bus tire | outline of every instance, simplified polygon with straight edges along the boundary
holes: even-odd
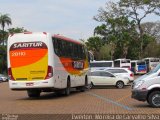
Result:
[[[85,81],[84,86],[81,87],[80,91],[83,92],[87,89],[88,89],[88,78],[89,77],[85,76]]]
[[[71,90],[71,86],[69,77],[68,76],[67,82],[67,86],[65,90],[64,91],[65,95],[68,96],[70,95]]]
[[[88,77],[86,75],[85,80],[85,86],[87,89],[88,85]]]
[[[39,90],[27,90],[28,97],[33,98],[41,97],[40,96],[41,91]]]

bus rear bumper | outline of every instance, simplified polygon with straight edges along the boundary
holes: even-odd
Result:
[[[15,81],[9,80],[9,86],[11,90],[21,90],[34,89],[49,88],[54,88],[54,80],[53,79],[49,79],[47,80],[43,80],[29,81]]]

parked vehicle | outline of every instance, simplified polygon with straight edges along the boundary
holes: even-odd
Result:
[[[0,78],[0,83],[4,81],[2,80],[4,79]]]
[[[148,73],[140,77],[135,80],[134,81],[132,87],[132,98],[133,98],[140,101],[147,101],[149,105],[150,104],[153,107],[160,107],[160,64],[158,64],[155,68]]]
[[[147,72],[151,71],[153,69],[160,63],[160,59],[159,58],[155,58],[151,57],[149,58],[145,58],[142,60],[146,61],[147,68]]]
[[[122,88],[126,85],[128,85],[129,81],[128,79],[125,79],[115,75],[110,72],[101,70],[99,71],[95,71],[91,72],[90,78],[91,82],[91,87],[95,86],[99,86],[100,84],[100,86],[107,85],[113,85],[117,87],[118,88]]]
[[[131,60],[129,59],[122,58],[124,59],[118,59],[114,60],[114,67],[117,67],[128,68],[130,71],[131,67]]]
[[[134,75],[132,71],[128,70],[128,68],[122,68],[117,67],[113,68],[107,68],[103,70],[108,71],[116,75],[126,79],[130,79],[129,80],[131,83],[134,79]]]
[[[114,62],[112,61],[91,61],[90,63],[91,71],[98,70],[98,69],[102,69],[102,70],[106,68],[107,67],[114,67]]]
[[[146,74],[147,72],[147,66],[145,61],[143,60],[132,60],[131,63],[131,71],[135,74]]]
[[[8,81],[8,77],[2,74],[0,74],[0,78],[3,82],[7,82]]]

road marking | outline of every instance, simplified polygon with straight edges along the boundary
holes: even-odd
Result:
[[[130,111],[134,109],[130,107],[119,103],[110,99],[104,97],[94,93],[90,92],[87,92],[89,93],[85,93],[87,94],[98,98],[105,101],[106,102],[108,102],[120,107],[124,108],[122,109],[130,110]]]
[[[127,95],[115,101],[118,102],[119,102],[125,99],[126,98],[127,98],[132,95],[131,94]]]

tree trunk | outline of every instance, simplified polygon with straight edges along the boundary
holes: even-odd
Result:
[[[142,54],[143,50],[143,30],[140,23],[142,21],[138,20],[137,24],[138,22],[138,26],[140,34],[139,40],[140,44],[140,50],[139,55],[139,59],[142,59],[142,56],[143,52]]]

